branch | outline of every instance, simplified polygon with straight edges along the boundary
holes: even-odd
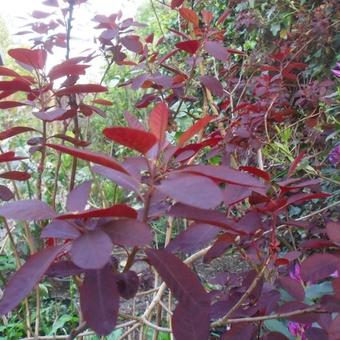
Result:
[[[238,318],[226,320],[223,324],[217,323],[218,321],[212,323],[210,327],[215,328],[229,324],[238,323],[243,323],[256,322],[275,319],[285,319],[294,316],[311,313],[313,312],[320,313],[326,313],[327,311],[323,309],[319,306],[313,306],[315,307],[311,307],[304,309],[298,310],[290,312],[273,314],[269,315],[254,317],[242,318]]]

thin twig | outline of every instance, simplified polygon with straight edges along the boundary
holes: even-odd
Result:
[[[215,322],[212,323],[211,326],[213,328],[224,326],[228,324],[239,323],[245,323],[256,322],[275,319],[280,319],[291,318],[289,317],[310,313],[323,313],[328,312],[323,309],[320,308],[320,306],[312,307],[311,307],[290,312],[284,313],[280,313],[262,316],[255,317],[237,318],[227,320],[222,324]]]

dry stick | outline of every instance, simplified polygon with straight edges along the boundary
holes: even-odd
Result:
[[[125,314],[123,313],[119,313],[119,316],[125,319],[131,319],[136,321],[140,323],[140,324],[144,324],[154,329],[159,331],[171,333],[171,329],[163,327],[161,327],[152,323],[143,317],[134,316]]]
[[[212,327],[218,327],[226,324],[228,321],[229,316],[233,314],[248,298],[252,292],[256,287],[261,279],[271,259],[270,255],[265,262],[255,278],[246,291],[235,305],[221,318],[212,323]]]
[[[311,307],[294,311],[285,313],[280,313],[262,316],[254,317],[238,318],[226,320],[223,324],[217,324],[217,321],[212,323],[211,327],[215,328],[227,325],[228,324],[239,323],[243,323],[256,322],[274,319],[281,319],[288,318],[294,316],[315,312],[318,313],[327,313],[327,311],[323,309],[319,306],[318,306]]]

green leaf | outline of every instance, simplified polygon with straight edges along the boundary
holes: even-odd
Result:
[[[265,327],[270,331],[274,332],[278,332],[284,335],[291,340],[295,340],[294,339],[286,326],[283,322],[276,320],[266,320],[265,322],[264,320]]]

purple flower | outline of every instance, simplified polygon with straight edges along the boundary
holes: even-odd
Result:
[[[288,328],[290,332],[293,336],[298,337],[302,340],[307,340],[306,334],[306,330],[311,327],[311,324],[303,324],[296,322],[288,322]]]
[[[335,68],[331,70],[334,75],[339,78],[340,78],[340,63],[338,62],[337,61],[336,66]]]
[[[332,165],[336,167],[340,165],[340,144],[338,144],[338,145],[334,147],[332,151],[330,153],[328,157],[329,160]]]
[[[303,284],[303,280],[301,276],[301,268],[299,264],[297,262],[294,266],[294,268],[289,272],[289,276],[296,281],[297,281]]]

